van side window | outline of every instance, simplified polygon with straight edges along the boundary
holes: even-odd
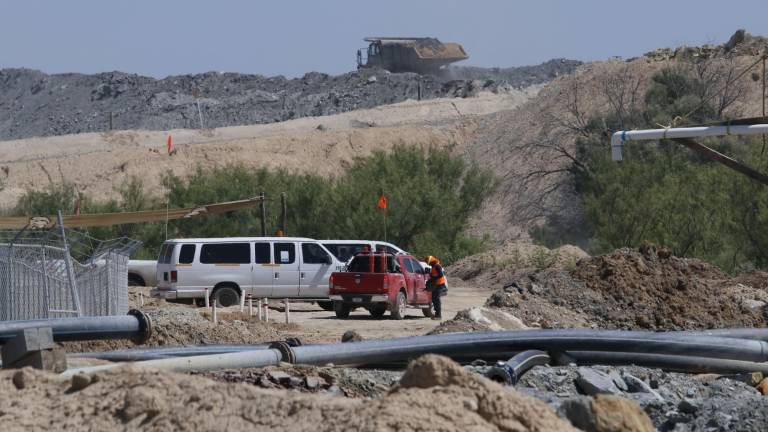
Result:
[[[260,264],[267,264],[271,263],[270,248],[270,243],[254,243],[255,259],[255,263]]]
[[[295,243],[274,243],[274,255],[276,264],[291,264],[295,262]]]
[[[329,256],[318,244],[312,243],[302,243],[302,262],[306,264],[326,264]]]
[[[250,247],[249,243],[213,243],[211,244],[204,244],[201,249],[200,259],[200,263],[207,264],[248,264],[251,262],[250,257]]]
[[[179,254],[178,263],[181,264],[189,264],[193,263],[196,248],[196,244],[185,244],[181,246]]]

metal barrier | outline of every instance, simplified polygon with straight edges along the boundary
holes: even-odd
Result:
[[[20,231],[0,230],[0,321],[89,316],[123,315],[128,312],[127,265],[130,254],[142,244],[135,240],[123,238],[106,241],[94,239],[84,232],[66,229],[59,226],[52,229],[39,230],[26,227]]]

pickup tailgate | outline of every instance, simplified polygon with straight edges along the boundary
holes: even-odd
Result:
[[[330,288],[330,294],[338,294],[342,295],[349,294],[377,294],[386,292],[388,288],[385,283],[387,280],[387,274],[383,273],[364,273],[338,272],[332,274],[331,279],[332,284]]]

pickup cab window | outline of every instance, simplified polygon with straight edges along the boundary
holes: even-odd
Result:
[[[367,255],[361,255],[355,257],[350,264],[347,272],[360,273],[370,272],[370,257]],[[399,265],[396,266],[395,261],[392,256],[387,256],[387,260],[386,264],[387,268],[387,272],[395,272]],[[383,273],[381,266],[381,256],[374,256],[374,273]]]

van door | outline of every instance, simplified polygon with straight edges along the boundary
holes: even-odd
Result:
[[[164,243],[161,248],[158,258],[156,270],[157,286],[159,288],[166,289],[170,288],[170,282],[169,275],[172,267],[171,263],[175,245],[174,243]]]
[[[274,273],[272,255],[272,246],[270,242],[254,242],[254,249],[253,284],[252,296],[259,298],[265,298],[272,296]]]
[[[301,242],[300,284],[299,296],[303,297],[316,298],[327,297],[330,274],[335,270],[332,257],[326,250],[317,243],[307,242]]]
[[[298,297],[300,282],[300,268],[298,256],[295,242],[275,242],[273,245],[273,270],[272,293],[271,297],[278,298]]]

